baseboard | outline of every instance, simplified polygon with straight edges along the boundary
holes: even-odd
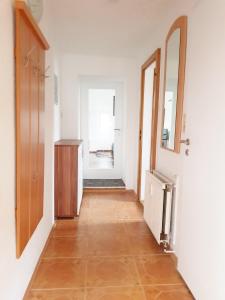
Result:
[[[48,237],[45,243],[45,245],[42,251],[41,252],[40,256],[36,265],[34,271],[27,287],[25,293],[23,297],[23,300],[27,300],[26,299],[28,296],[28,294],[30,291],[32,283],[35,277],[39,266],[44,253],[46,249],[52,234],[53,230],[55,226],[55,224],[53,224],[53,225],[50,232]]]

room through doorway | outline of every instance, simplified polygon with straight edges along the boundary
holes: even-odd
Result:
[[[123,86],[122,82],[118,82],[101,79],[86,80],[82,79],[81,84],[81,135],[84,142],[84,186],[87,188],[105,188],[109,187],[113,188],[126,186],[125,185],[122,178],[122,145],[123,133],[122,129],[123,107]]]
[[[115,132],[114,130],[115,126],[115,89],[89,89],[88,94],[88,112],[89,126],[88,131],[89,135],[89,139],[88,160],[89,168],[94,169],[114,169],[114,154]]]

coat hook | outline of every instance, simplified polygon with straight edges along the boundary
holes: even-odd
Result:
[[[180,140],[180,143],[184,144],[188,146],[190,145],[190,139],[183,139],[185,140]]]
[[[45,70],[43,77],[46,78],[50,78],[49,74],[48,76],[47,73],[50,68],[50,65],[49,64]]]
[[[34,72],[36,75],[40,72],[40,68],[38,66],[34,66],[33,68]]]

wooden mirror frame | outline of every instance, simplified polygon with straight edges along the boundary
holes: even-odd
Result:
[[[166,150],[168,150],[176,153],[180,153],[180,145],[182,129],[183,109],[184,90],[185,78],[186,59],[187,37],[187,25],[188,21],[187,16],[181,16],[174,22],[169,31],[166,39],[165,50],[165,60],[164,75],[163,104],[162,113],[163,111],[162,120],[161,143],[161,147]],[[165,100],[166,82],[167,68],[167,59],[168,53],[167,55],[168,44],[170,39],[173,34],[177,29],[180,29],[180,38],[179,61],[178,79],[177,96],[176,111],[175,130],[174,145],[174,149],[170,149],[164,146],[162,142],[162,136],[164,125],[165,112],[164,108]]]

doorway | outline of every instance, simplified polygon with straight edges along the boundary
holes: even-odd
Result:
[[[89,89],[88,94],[88,118],[89,122],[88,135],[89,142],[88,157],[88,163],[90,169],[114,169],[114,160],[115,126],[115,89]]]
[[[116,187],[121,185],[124,186],[122,179],[122,152],[123,130],[122,126],[123,112],[123,83],[104,79],[88,79],[82,78],[81,83],[80,97],[81,99],[81,137],[84,143],[84,178],[88,185],[93,184],[99,186],[99,182],[105,187],[106,183]]]
[[[149,59],[145,63],[142,67],[141,80],[141,96],[140,119],[139,146],[138,174],[137,193],[140,201],[144,201],[145,187],[145,177],[146,171],[153,171],[156,166],[156,157],[158,114],[159,89],[160,75],[160,58],[161,52],[158,48]]]

